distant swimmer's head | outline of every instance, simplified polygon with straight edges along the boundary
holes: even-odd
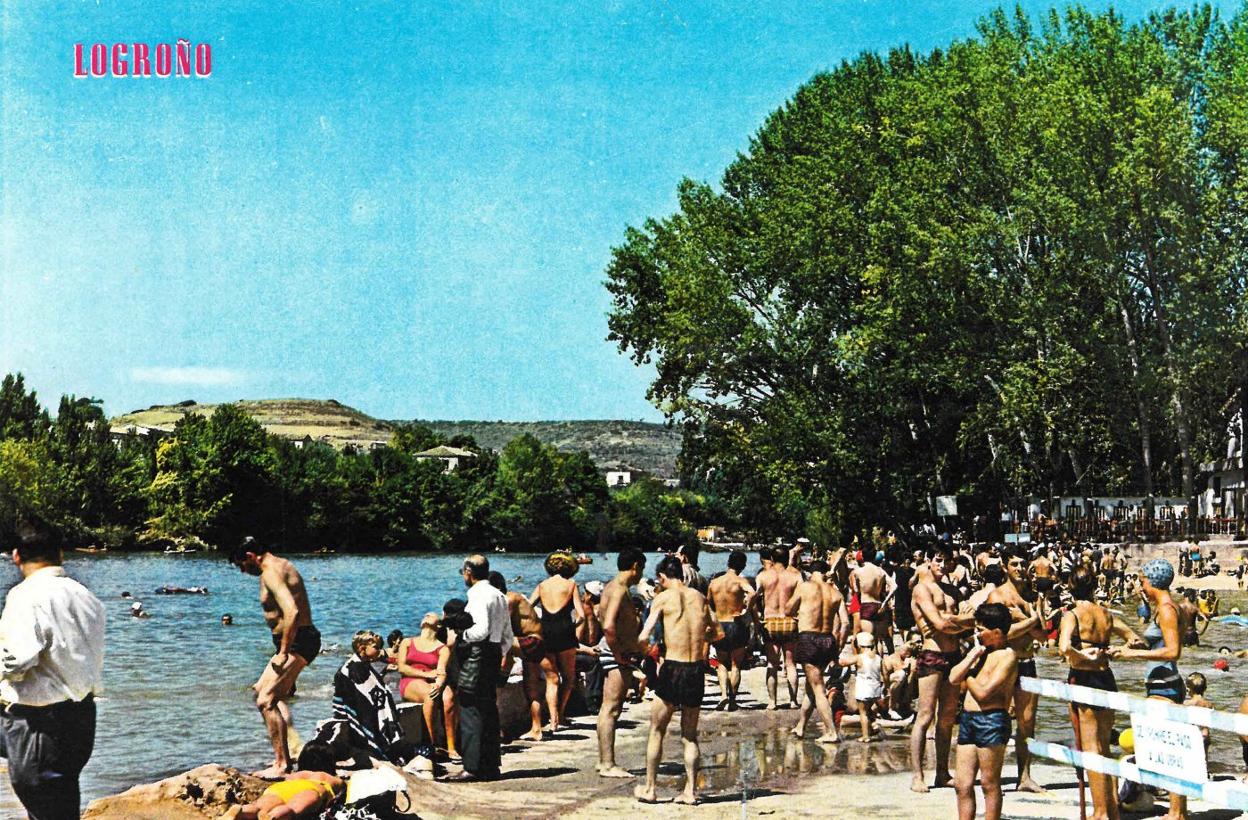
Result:
[[[1146,585],[1159,590],[1168,590],[1173,582],[1175,575],[1173,565],[1165,558],[1156,558],[1146,563],[1140,570],[1140,578]]]
[[[226,613],[221,616],[221,624],[224,626],[229,626],[233,624],[233,619],[231,613]]]
[[[1186,681],[1188,690],[1191,694],[1199,696],[1204,694],[1207,688],[1207,681],[1204,675],[1198,672],[1188,674]]]
[[[247,536],[228,553],[228,561],[242,572],[258,577],[261,573],[261,559],[270,551],[251,536]]]
[[[1236,616],[1240,616],[1242,611],[1237,607],[1232,607],[1230,614]]]
[[[1219,655],[1225,656],[1229,656],[1233,653],[1229,646],[1222,646],[1217,650]]]

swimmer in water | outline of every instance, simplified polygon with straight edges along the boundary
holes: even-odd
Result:
[[[130,615],[135,618],[147,618],[151,617],[149,613],[144,610],[141,602],[135,601],[131,606]]]
[[[232,615],[228,613],[222,615],[221,620],[221,626],[231,626],[233,623]]]

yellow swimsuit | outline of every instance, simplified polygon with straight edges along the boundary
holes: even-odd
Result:
[[[263,794],[277,797],[284,802],[288,801],[293,797],[306,791],[313,790],[322,791],[331,801],[334,796],[333,786],[323,781],[308,779],[293,779],[278,782],[270,785]]]

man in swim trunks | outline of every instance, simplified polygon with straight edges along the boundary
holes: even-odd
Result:
[[[1046,545],[1041,545],[1036,555],[1031,562],[1029,571],[1032,579],[1032,586],[1041,597],[1045,596],[1053,589],[1057,582],[1057,568],[1050,558],[1049,553],[1050,548]]]
[[[927,562],[913,590],[912,609],[917,625],[924,639],[922,647],[916,655],[919,696],[917,715],[910,737],[910,752],[912,775],[911,790],[918,792],[928,792],[923,772],[923,760],[929,727],[936,721],[935,741],[936,745],[935,786],[942,787],[949,785],[948,756],[953,724],[957,713],[957,689],[948,679],[951,668],[961,659],[957,636],[967,630],[974,621],[973,614],[956,614],[956,600],[942,588],[941,582],[957,565],[951,546],[938,542],[927,550]]]
[[[541,668],[541,662],[544,656],[544,646],[541,634],[541,623],[536,611],[525,596],[507,588],[505,577],[499,571],[490,571],[488,582],[503,594],[507,602],[514,637],[510,652],[520,657],[523,671],[523,688],[530,707],[531,730],[520,739],[542,740],[542,703],[545,691],[544,675]],[[509,668],[510,664],[505,659],[504,666]]]
[[[974,820],[976,813],[974,788],[977,774],[985,797],[985,820],[1000,820],[1002,807],[1000,777],[1006,745],[1011,733],[1008,705],[1013,693],[1018,673],[1017,655],[1005,641],[1011,625],[1011,613],[1003,604],[989,603],[980,606],[975,613],[978,629],[976,642],[965,658],[950,671],[950,682],[955,685],[967,682],[957,744],[957,773],[956,784],[959,819]]]
[[[717,674],[722,697],[715,709],[720,710],[736,711],[742,664],[749,645],[751,624],[750,609],[756,592],[750,582],[741,575],[747,563],[747,556],[743,551],[734,550],[729,554],[727,571],[710,582],[708,599],[724,635],[724,639],[714,644],[718,662]]]
[[[885,605],[886,601],[890,598],[889,577],[877,564],[875,550],[869,547],[863,551],[861,563],[850,573],[849,586],[852,595],[856,594],[859,602],[859,610],[855,619],[855,632],[870,632],[875,638],[878,645],[885,647],[889,654],[892,650],[890,623]]]
[[[603,636],[598,646],[599,660],[604,675],[603,696],[597,720],[599,759],[596,769],[600,777],[631,778],[631,773],[615,763],[615,737],[617,724],[632,675],[639,665],[644,653],[644,646],[639,639],[641,620],[630,590],[641,578],[647,561],[643,552],[633,549],[621,550],[617,560],[617,574],[603,589],[598,611]]]
[[[705,684],[706,664],[710,642],[722,639],[722,631],[704,596],[683,583],[684,572],[678,558],[669,555],[658,565],[658,584],[662,591],[654,598],[639,640],[645,645],[661,620],[665,652],[653,688],[657,697],[651,706],[651,722],[646,755],[646,783],[635,788],[635,798],[644,803],[657,803],[656,782],[666,730],[676,710],[681,711],[681,736],[684,747],[684,761],[687,779],[684,791],[674,799],[678,803],[696,805],[699,801],[695,791],[699,758],[697,730]]]
[[[790,601],[797,586],[803,579],[795,564],[802,552],[802,544],[797,544],[789,554],[781,548],[765,548],[759,552],[765,568],[756,578],[763,605],[765,650],[767,661],[766,681],[769,710],[776,710],[779,669],[782,661],[790,698],[789,706],[796,706],[798,701],[797,686],[797,668],[793,653],[798,627],[796,619],[787,614]]]
[[[1035,640],[1046,640],[1047,634],[1044,628],[1043,599],[1039,599],[1030,587],[1027,561],[1021,552],[1007,553],[1007,580],[989,595],[988,603],[1003,604],[1011,614],[1012,622],[1007,638],[1008,645],[1014,650],[1018,658],[1018,676],[1036,677]],[[1016,791],[1043,792],[1043,788],[1033,780],[1030,773],[1031,757],[1026,744],[1027,739],[1034,736],[1036,715],[1039,696],[1016,686],[1014,693],[1014,714],[1017,720],[1017,732],[1015,745],[1018,773]]]
[[[287,735],[291,725],[290,711],[285,701],[293,692],[298,675],[320,653],[321,637],[313,623],[311,609],[303,580],[291,562],[275,555],[250,536],[228,554],[229,559],[240,571],[260,578],[260,602],[264,618],[271,631],[275,653],[253,687],[256,693],[256,705],[264,719],[274,754],[274,764],[256,773],[260,778],[275,779],[288,773],[291,764]]]
[[[839,648],[849,634],[850,622],[844,598],[836,587],[823,579],[828,569],[826,562],[818,560],[812,563],[810,577],[798,586],[788,606],[788,613],[798,617],[799,633],[794,653],[797,661],[802,664],[805,675],[805,695],[800,708],[798,721],[792,732],[799,737],[803,736],[806,724],[813,708],[817,708],[826,732],[816,742],[837,743],[840,739],[824,685],[824,668],[838,657]]]

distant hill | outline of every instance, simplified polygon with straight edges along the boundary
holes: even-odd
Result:
[[[306,437],[325,442],[339,449],[351,444],[365,448],[374,442],[388,442],[394,433],[391,425],[333,400],[285,399],[237,401],[237,405],[258,421],[269,433],[296,440]],[[171,432],[175,423],[188,413],[210,415],[218,405],[189,401],[173,405],[159,405],[115,417],[109,424],[113,430],[138,425]]]
[[[618,462],[642,469],[661,477],[674,477],[676,473],[676,459],[681,447],[681,435],[679,430],[654,423],[612,420],[547,421],[535,422],[418,420],[414,423],[423,425],[448,438],[458,435],[471,435],[479,445],[499,451],[509,441],[525,433],[567,452],[586,450],[599,466]]]
[[[422,420],[415,422],[429,427],[442,436],[471,435],[481,446],[500,451],[513,438],[528,432],[543,442],[568,452],[586,450],[600,466],[619,462],[664,477],[674,477],[681,440],[680,432],[657,423],[593,420],[527,422]],[[349,444],[366,447],[373,442],[389,442],[397,423],[380,420],[333,400],[289,399],[236,401],[270,433],[295,440],[309,436],[341,449]],[[210,415],[217,405],[188,401],[173,405],[159,405],[115,417],[109,424],[115,430],[137,425],[171,432],[175,423],[187,413]]]

